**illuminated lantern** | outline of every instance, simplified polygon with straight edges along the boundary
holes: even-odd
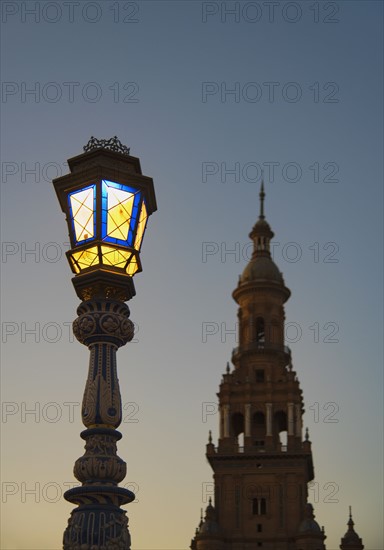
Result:
[[[84,153],[68,160],[71,173],[62,177],[55,179],[53,183],[62,208],[67,218],[71,247],[67,255],[72,270],[76,275],[73,282],[79,297],[84,300],[99,295],[110,298],[113,294],[121,299],[129,300],[135,293],[132,278],[141,269],[140,252],[148,218],[157,208],[152,178],[142,175],[139,159],[130,155],[129,151],[116,137],[109,140],[97,140],[93,137],[84,148]]]

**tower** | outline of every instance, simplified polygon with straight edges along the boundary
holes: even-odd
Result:
[[[284,341],[285,303],[291,295],[281,273],[271,257],[270,242],[274,235],[264,215],[264,188],[262,183],[260,194],[260,215],[250,234],[253,244],[253,255],[240,277],[233,296],[238,305],[238,346],[232,353],[233,371],[228,366],[219,388],[220,433],[217,447],[210,436],[205,454],[214,472],[215,499],[214,506],[210,503],[191,543],[192,550],[253,550],[260,547],[266,550],[324,550],[325,535],[315,520],[312,506],[307,503],[307,485],[314,477],[311,444],[307,431],[304,440],[302,432],[303,398],[298,379],[292,365],[291,353]]]

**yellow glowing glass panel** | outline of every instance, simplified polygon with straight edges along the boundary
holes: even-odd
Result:
[[[132,276],[137,272],[138,268],[137,262],[135,256],[133,256],[128,266],[127,267],[126,271],[128,275]]]
[[[108,206],[107,229],[107,236],[122,240],[127,240],[134,199],[134,194],[129,192],[111,187],[108,187]]]
[[[73,257],[71,255],[70,257],[70,261],[71,265],[73,268],[76,274],[80,273],[80,270],[78,266],[74,261]]]
[[[129,258],[132,252],[122,249],[117,249],[112,247],[106,246],[102,246],[101,248],[103,260],[103,264],[111,266],[121,267],[125,267],[125,265]]]
[[[94,237],[94,187],[89,188],[70,195],[70,200],[72,213],[74,224],[76,239],[78,242]]]
[[[122,249],[117,249],[112,247],[106,246],[101,246],[102,257],[103,264],[107,266],[112,266],[120,268],[125,269],[127,274],[132,276],[138,269],[136,260],[134,256],[131,251]],[[129,260],[129,264],[126,268],[126,265]]]
[[[72,253],[73,260],[78,264],[79,269],[85,269],[94,265],[98,264],[99,260],[98,259],[98,247],[90,247],[92,248]]]
[[[134,247],[137,250],[139,250],[141,245],[142,240],[147,218],[147,211],[144,201],[142,204],[142,208],[140,214],[138,226],[135,240]]]

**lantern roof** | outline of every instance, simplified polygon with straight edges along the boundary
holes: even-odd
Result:
[[[67,160],[70,169],[70,173],[52,180],[63,211],[66,207],[66,195],[72,188],[98,180],[104,179],[130,185],[137,185],[146,193],[146,206],[149,215],[157,210],[156,198],[152,178],[143,175],[139,158],[130,155],[129,148],[121,144],[117,137],[106,140],[101,140],[91,137],[81,154]]]

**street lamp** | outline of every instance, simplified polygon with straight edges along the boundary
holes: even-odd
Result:
[[[120,506],[133,501],[135,496],[131,491],[117,486],[126,476],[126,464],[117,454],[116,443],[122,436],[116,429],[122,421],[121,399],[116,366],[116,350],[133,339],[133,324],[129,318],[129,308],[124,302],[136,295],[132,277],[142,269],[139,255],[148,218],[157,208],[152,178],[142,175],[139,159],[130,155],[130,151],[115,137],[108,140],[98,140],[92,137],[84,149],[84,153],[68,160],[70,173],[53,181],[59,201],[67,219],[71,248],[66,255],[75,276],[72,281],[78,296],[82,301],[77,311],[79,317],[72,323],[75,337],[90,349],[89,369],[82,405],[82,420],[86,428],[80,435],[85,441],[85,454],[75,462],[74,475],[83,484],[65,492],[64,498],[78,507],[73,510],[64,534],[63,549],[68,550],[130,550],[130,537],[126,512]]]

